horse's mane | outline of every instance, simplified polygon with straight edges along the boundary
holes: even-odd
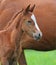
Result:
[[[9,22],[8,23],[4,28],[3,30],[0,30],[0,34],[5,32],[12,28],[13,28],[13,27],[15,23],[14,19],[18,16],[16,15],[20,15],[20,14],[23,10],[24,9],[21,10],[16,12]],[[14,21],[14,22],[13,23],[13,21]]]
[[[9,25],[10,27],[11,23],[14,23],[12,22],[15,18],[17,18],[15,17],[23,11],[23,9],[21,10],[16,12],[8,23],[4,28],[5,30]]]

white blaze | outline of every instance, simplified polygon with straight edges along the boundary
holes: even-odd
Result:
[[[31,18],[33,21],[37,30],[40,31],[39,26],[37,24],[36,19],[34,15],[35,14],[32,14]]]
[[[39,26],[37,24],[36,19],[33,13],[31,16],[31,18],[33,21],[37,30],[40,32],[40,33],[42,37],[42,32],[40,30]]]

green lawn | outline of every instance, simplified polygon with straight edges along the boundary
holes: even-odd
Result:
[[[24,50],[25,55],[27,63],[27,65],[56,65],[56,50],[53,51],[43,52],[32,50]]]
[[[26,62],[27,60],[27,65],[56,65],[56,50],[53,51],[43,52],[31,50],[25,50],[24,53],[25,51]]]

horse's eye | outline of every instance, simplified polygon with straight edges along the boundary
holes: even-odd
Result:
[[[29,24],[31,24],[31,21],[28,21]]]

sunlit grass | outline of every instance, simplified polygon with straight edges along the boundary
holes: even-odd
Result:
[[[47,52],[43,52],[32,50],[24,50],[25,55],[27,63],[27,65],[56,65],[56,50]],[[17,65],[19,65],[18,62]],[[1,61],[0,64],[1,65]]]
[[[53,51],[43,52],[31,50],[25,50],[25,54],[27,63],[27,65],[56,65],[56,50]]]

